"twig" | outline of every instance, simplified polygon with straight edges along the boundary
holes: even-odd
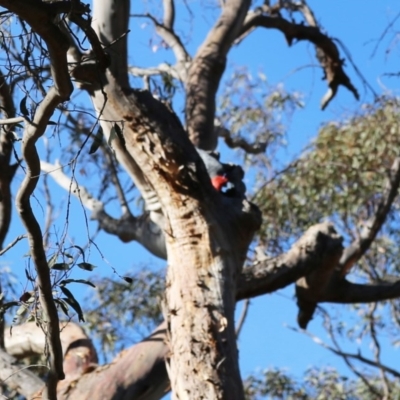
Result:
[[[58,164],[55,165],[42,161],[41,160],[40,165],[41,170],[49,173],[52,177],[61,187],[81,200],[84,206],[91,211],[105,207],[102,202],[92,197],[92,195],[87,191],[85,187],[78,184],[74,178],[70,178],[63,173],[62,166]]]
[[[321,100],[321,108],[324,110],[336,94],[340,85],[345,86],[354,96],[358,101],[359,97],[358,92],[343,69],[343,62],[337,47],[331,38],[321,32],[310,9],[303,3],[295,8],[301,10],[305,18],[310,25],[300,24],[291,22],[277,14],[272,14],[268,6],[249,13],[236,39],[237,42],[257,27],[261,27],[280,30],[284,34],[289,47],[296,41],[306,40],[314,44],[316,49],[316,56],[320,64],[324,71],[324,79],[327,80],[329,88],[327,92]]]
[[[6,125],[13,124],[21,122],[27,122],[27,119],[24,117],[13,117],[15,118],[0,119],[0,125]]]
[[[177,64],[184,64],[192,59],[183,44],[179,36],[172,29],[157,21],[157,20],[153,15],[149,14],[132,14],[131,17],[142,18],[146,18],[151,20],[155,26],[158,34],[172,50],[176,58]]]
[[[27,235],[25,234],[21,235],[20,235],[14,239],[11,243],[7,245],[4,249],[0,250],[0,256],[2,256],[4,254],[13,247],[21,240],[27,238]]]
[[[224,138],[226,145],[230,148],[240,148],[248,154],[259,154],[265,152],[267,146],[267,142],[260,142],[250,143],[244,138],[239,136],[235,137],[232,137],[228,129],[223,128],[218,126],[214,128],[218,136]]]
[[[339,350],[329,345],[320,339],[320,338],[305,330],[300,330],[294,327],[287,326],[288,328],[296,332],[300,332],[308,336],[316,343],[325,348],[333,353],[342,357],[344,357],[357,360],[367,365],[371,366],[375,368],[382,368],[386,372],[392,375],[397,378],[400,378],[400,372],[397,371],[387,366],[386,366],[379,362],[373,361],[361,355],[361,353],[350,353]]]
[[[250,304],[250,299],[245,299],[243,302],[243,306],[242,310],[241,315],[237,324],[236,329],[236,337],[239,338],[241,331],[247,316]]]
[[[377,303],[373,303],[371,306],[371,311],[369,314],[369,326],[371,337],[373,342],[374,350],[375,361],[380,364],[381,353],[381,349],[380,344],[378,340],[376,331],[375,326],[375,319],[374,314],[377,307]],[[388,400],[390,397],[390,386],[386,375],[384,370],[380,366],[379,368],[380,373],[384,394],[383,400]]]

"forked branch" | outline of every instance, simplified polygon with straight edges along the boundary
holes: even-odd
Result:
[[[237,41],[241,41],[246,35],[257,27],[263,27],[269,29],[277,29],[283,33],[289,46],[295,41],[307,41],[314,44],[316,49],[316,56],[320,64],[324,71],[324,78],[328,83],[329,89],[321,101],[321,108],[325,109],[329,103],[335,96],[340,85],[346,87],[354,96],[358,101],[359,95],[357,90],[343,69],[344,60],[340,56],[339,51],[333,39],[321,32],[315,20],[311,11],[308,7],[300,9],[304,15],[308,25],[291,22],[284,18],[275,9],[273,14],[267,14],[266,11],[270,12],[269,8],[262,7],[249,13],[238,36]]]

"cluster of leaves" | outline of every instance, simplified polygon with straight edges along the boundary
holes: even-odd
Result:
[[[53,287],[53,292],[54,300],[58,309],[64,314],[64,318],[70,319],[76,314],[80,321],[84,321],[84,315],[80,304],[74,296],[71,290],[67,287],[72,283],[77,283],[95,287],[93,283],[85,279],[77,279],[69,278],[75,266],[86,271],[93,271],[95,266],[85,261],[84,250],[80,247],[75,245],[74,248],[79,249],[79,253],[83,258],[83,262],[76,262],[77,257],[66,251],[60,252],[56,252],[47,260],[50,270]],[[4,292],[0,294],[0,316],[3,316],[8,309],[17,308],[13,318],[13,324],[35,321],[40,324],[43,318],[40,307],[39,294],[36,282],[36,275],[28,266],[25,270],[25,275],[27,279],[28,285],[22,294],[17,294],[14,289],[10,286],[9,281],[13,279],[13,275],[9,274],[2,278],[3,287],[5,282],[10,289],[10,293],[14,298],[19,297],[19,300],[5,301],[4,297]],[[27,289],[30,285],[31,290]]]
[[[368,382],[376,388],[376,393],[372,392],[363,380],[355,379],[350,379],[346,376],[342,375],[336,370],[332,368],[318,369],[312,368],[306,371],[302,379],[298,380],[287,374],[285,371],[277,369],[268,369],[259,374],[250,376],[244,381],[246,396],[247,400],[259,400],[263,399],[276,400],[323,400],[327,399],[344,400],[354,400],[358,399],[371,400],[377,400],[383,398],[383,391],[378,380],[373,376],[368,377]],[[400,394],[400,385],[395,381],[389,381],[388,383],[392,398],[397,398]]]
[[[86,326],[90,331],[91,337],[98,340],[103,356],[114,354],[142,339],[162,321],[161,308],[161,301],[164,290],[164,271],[158,272],[143,268],[123,279],[104,278],[94,279],[93,283],[96,285],[96,290],[91,292],[83,301],[85,305],[85,314]]]
[[[251,143],[256,152],[267,150],[270,156],[275,148],[285,143],[284,135],[286,128],[287,119],[295,109],[302,106],[299,94],[286,92],[282,86],[271,87],[264,74],[260,72],[254,76],[245,67],[233,71],[231,77],[226,81],[219,99],[217,117],[220,124],[229,130],[230,136],[234,141],[245,140]]]
[[[284,244],[301,234],[307,227],[328,217],[343,229],[343,234],[350,233],[352,228],[371,217],[374,213],[393,161],[400,153],[400,125],[398,117],[400,105],[399,100],[393,99],[383,99],[370,106],[364,106],[361,114],[341,123],[330,123],[322,127],[312,146],[295,162],[274,180],[268,184],[262,183],[255,200],[262,210],[264,218],[262,237],[267,238],[270,243],[269,251],[274,252],[281,249]]]

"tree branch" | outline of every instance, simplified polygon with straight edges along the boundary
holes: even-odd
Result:
[[[393,299],[400,297],[400,280],[392,282],[386,281],[380,281],[373,284],[360,284],[352,283],[335,274],[331,281],[327,290],[314,298],[319,302],[328,302],[344,304],[355,303],[365,303],[376,302]]]
[[[315,21],[311,13],[305,13],[307,20],[311,26],[289,22],[278,14],[272,16],[264,14],[262,7],[259,11],[249,13],[238,36],[239,38],[256,27],[261,27],[280,30],[284,35],[289,46],[291,46],[294,40],[305,40],[314,44],[316,48],[316,56],[320,63],[324,71],[324,78],[328,83],[329,89],[321,101],[321,108],[324,110],[336,94],[339,86],[341,85],[347,88],[354,96],[358,101],[359,97],[358,91],[353,85],[343,69],[343,63],[336,45],[333,40],[321,32]]]
[[[380,363],[369,359],[361,355],[361,353],[350,353],[335,349],[334,347],[330,346],[314,335],[306,331],[303,333],[312,338],[314,341],[333,353],[344,358],[350,358],[361,362],[372,367],[381,369],[397,378],[400,378],[400,373],[396,370]],[[296,329],[291,327],[295,331],[299,331]]]
[[[13,134],[11,130],[13,126],[2,126],[0,129],[0,250],[2,249],[6,235],[7,235],[11,221],[12,208],[11,191],[11,182],[14,176],[18,166],[18,164],[10,165],[14,140]],[[11,93],[11,89],[7,83],[5,78],[0,70],[0,107],[5,117],[5,125],[12,124],[15,116],[15,108]]]
[[[226,57],[241,27],[250,4],[250,0],[227,0],[220,16],[199,49],[191,64],[186,85],[186,103],[185,107],[186,117],[186,122],[189,138],[196,147],[207,150],[215,150],[218,138],[216,137],[214,129],[214,121],[216,105],[215,102],[215,96],[218,89],[221,78],[226,66]]]
[[[175,5],[174,0],[163,0],[164,15],[163,22],[164,27],[172,31],[174,27],[175,15]]]
[[[260,142],[250,143],[244,138],[239,136],[235,137],[231,137],[231,132],[227,129],[221,126],[215,126],[214,128],[216,131],[216,136],[224,138],[225,143],[228,147],[233,149],[237,148],[241,148],[243,150],[248,154],[259,154],[265,152],[267,146],[267,142]]]
[[[343,277],[348,270],[365,254],[381,228],[390,210],[392,204],[397,194],[400,183],[400,159],[395,159],[391,169],[387,183],[380,202],[373,218],[365,224],[359,239],[352,243],[343,253],[338,263],[322,273],[304,277],[296,283],[296,294],[298,299],[299,313],[299,321],[300,327],[305,328],[312,317],[318,302],[328,301],[344,303],[377,301],[397,297],[398,293],[397,291],[398,287],[397,283],[387,285],[358,285],[347,282]],[[357,297],[356,301],[350,300]]]
[[[314,271],[324,271],[329,270],[335,266],[342,253],[343,248],[342,243],[342,239],[336,232],[333,226],[329,223],[322,223],[310,227],[304,234],[292,247],[288,252],[275,258],[266,260],[244,269],[238,281],[237,293],[236,298],[238,300],[273,292],[295,282],[302,277],[311,275]]]
[[[133,17],[143,18],[147,18],[151,20],[154,24],[156,28],[156,31],[158,34],[172,50],[174,54],[176,59],[177,65],[186,66],[187,63],[190,62],[191,58],[189,54],[183,44],[180,38],[173,29],[174,9],[174,4],[173,0],[163,0],[164,10],[164,21],[167,20],[167,23],[171,25],[170,27],[157,21],[155,17],[150,14],[134,14]],[[185,81],[186,74],[180,77],[181,81]],[[182,72],[182,68],[178,68],[181,72]]]
[[[123,213],[122,217],[118,219],[113,218],[105,211],[103,203],[92,196],[84,186],[78,184],[75,180],[70,178],[62,172],[62,167],[58,165],[54,165],[41,161],[41,169],[50,175],[63,189],[72,194],[80,200],[84,206],[92,212],[91,219],[98,221],[101,229],[120,238],[124,242],[137,241],[153,254],[163,259],[167,258],[164,233],[157,223],[152,221],[148,212],[139,217],[135,217],[128,213]]]
[[[359,238],[355,241],[344,251],[339,264],[342,276],[344,276],[351,268],[365,253],[369,248],[386,220],[387,216],[396,197],[397,196],[400,183],[400,158],[396,158],[393,163],[388,176],[382,196],[375,213],[371,219],[365,222]]]
[[[93,15],[91,20],[92,26],[96,34],[102,44],[107,47],[107,52],[110,58],[110,63],[109,68],[112,74],[122,87],[129,87],[129,82],[127,70],[127,62],[128,58],[127,51],[127,38],[130,10],[130,0],[121,0],[117,2],[114,0],[102,0],[101,2],[97,1],[93,1]],[[99,79],[106,65],[104,65],[97,70],[96,78]]]
[[[1,0],[0,5],[17,14],[29,24],[35,32],[39,34],[48,47],[52,75],[54,82],[54,86],[50,88],[48,92],[36,111],[32,123],[27,123],[23,136],[22,153],[27,165],[25,177],[19,189],[16,200],[17,208],[21,218],[27,230],[31,254],[37,271],[40,302],[43,312],[44,325],[49,346],[50,360],[49,378],[43,395],[51,399],[56,399],[56,391],[57,381],[64,378],[62,362],[62,352],[59,334],[59,327],[57,310],[53,300],[49,269],[43,247],[41,230],[31,208],[30,198],[36,187],[40,172],[40,163],[35,144],[45,131],[49,120],[55,109],[62,102],[68,100],[73,89],[68,72],[66,53],[69,47],[69,42],[53,22],[54,17],[46,6],[50,6],[40,1],[14,0]]]

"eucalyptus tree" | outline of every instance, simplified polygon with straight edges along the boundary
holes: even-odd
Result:
[[[96,0],[91,7],[79,1],[0,0],[2,25],[1,111],[0,248],[9,229],[12,204],[10,186],[19,164],[26,174],[16,193],[15,207],[26,229],[30,257],[36,272],[26,274],[34,289],[23,293],[18,301],[3,300],[3,311],[18,305],[29,321],[6,331],[3,342],[0,375],[8,389],[31,399],[38,390],[44,398],[105,398],[160,399],[170,386],[175,399],[243,399],[245,394],[238,364],[234,315],[236,301],[266,294],[296,282],[299,327],[307,327],[319,303],[374,303],[400,296],[398,281],[384,281],[384,275],[374,282],[352,283],[345,277],[371,246],[381,246],[375,239],[393,207],[400,180],[397,121],[392,118],[387,128],[394,135],[376,136],[363,127],[360,133],[350,130],[382,112],[394,115],[398,109],[396,101],[380,103],[344,126],[326,126],[311,149],[272,182],[262,181],[252,202],[246,197],[243,167],[222,162],[215,152],[219,140],[248,154],[264,154],[278,134],[265,132],[275,108],[297,102],[294,96],[274,92],[266,96],[263,104],[236,107],[229,91],[218,105],[217,94],[233,45],[246,46],[246,37],[260,28],[280,30],[289,45],[297,41],[309,41],[314,47],[328,87],[320,106],[326,108],[342,85],[358,99],[358,91],[348,77],[336,43],[322,29],[305,1],[266,2],[254,8],[249,0],[228,0],[219,5],[219,14],[198,49],[192,55],[177,27],[175,0],[165,0],[161,17],[156,6],[140,14],[131,14],[129,0]],[[53,255],[48,252],[48,229],[43,229],[31,206],[39,180],[49,176],[81,202],[102,230],[127,242],[135,240],[168,263],[162,305],[163,322],[146,339],[122,353],[112,363],[99,367],[93,343],[77,324],[60,321],[59,311],[68,314],[74,309],[80,321],[85,319],[85,311],[66,286],[73,282],[87,283],[69,277],[73,266],[91,270],[92,265],[84,259],[84,249],[74,246],[83,258],[81,264],[66,249],[64,232]],[[172,52],[175,61],[147,68],[129,65],[128,48],[135,54],[138,44],[128,45],[129,24],[140,18],[151,22],[161,44]],[[11,359],[42,353],[45,348],[48,360],[45,382]],[[51,130],[50,140],[62,142],[61,165],[51,159],[51,151],[41,160],[40,139]],[[77,167],[83,163],[89,174],[100,176],[101,187],[96,195],[77,178]],[[122,173],[136,186],[144,205],[142,215],[133,215],[128,185],[121,183]],[[239,118],[257,124],[258,134],[254,143],[239,134],[242,126]],[[119,202],[121,218],[114,218],[106,209],[105,193],[112,191]],[[172,100],[178,89],[183,92],[184,118],[173,111]],[[352,240],[346,249],[333,224],[337,223]],[[384,162],[367,156],[377,142]],[[257,240],[263,250],[247,255],[261,226]],[[23,238],[19,237],[1,251],[1,255]],[[301,238],[288,250],[287,244],[296,236]],[[90,97],[91,106],[75,93]],[[129,298],[133,305],[136,301],[133,288]],[[329,168],[323,171],[318,166],[327,161]],[[90,310],[91,322],[96,321],[95,310]],[[320,221],[330,215],[333,223]],[[373,184],[367,184],[366,177],[373,178]],[[388,382],[382,390],[391,391]]]

